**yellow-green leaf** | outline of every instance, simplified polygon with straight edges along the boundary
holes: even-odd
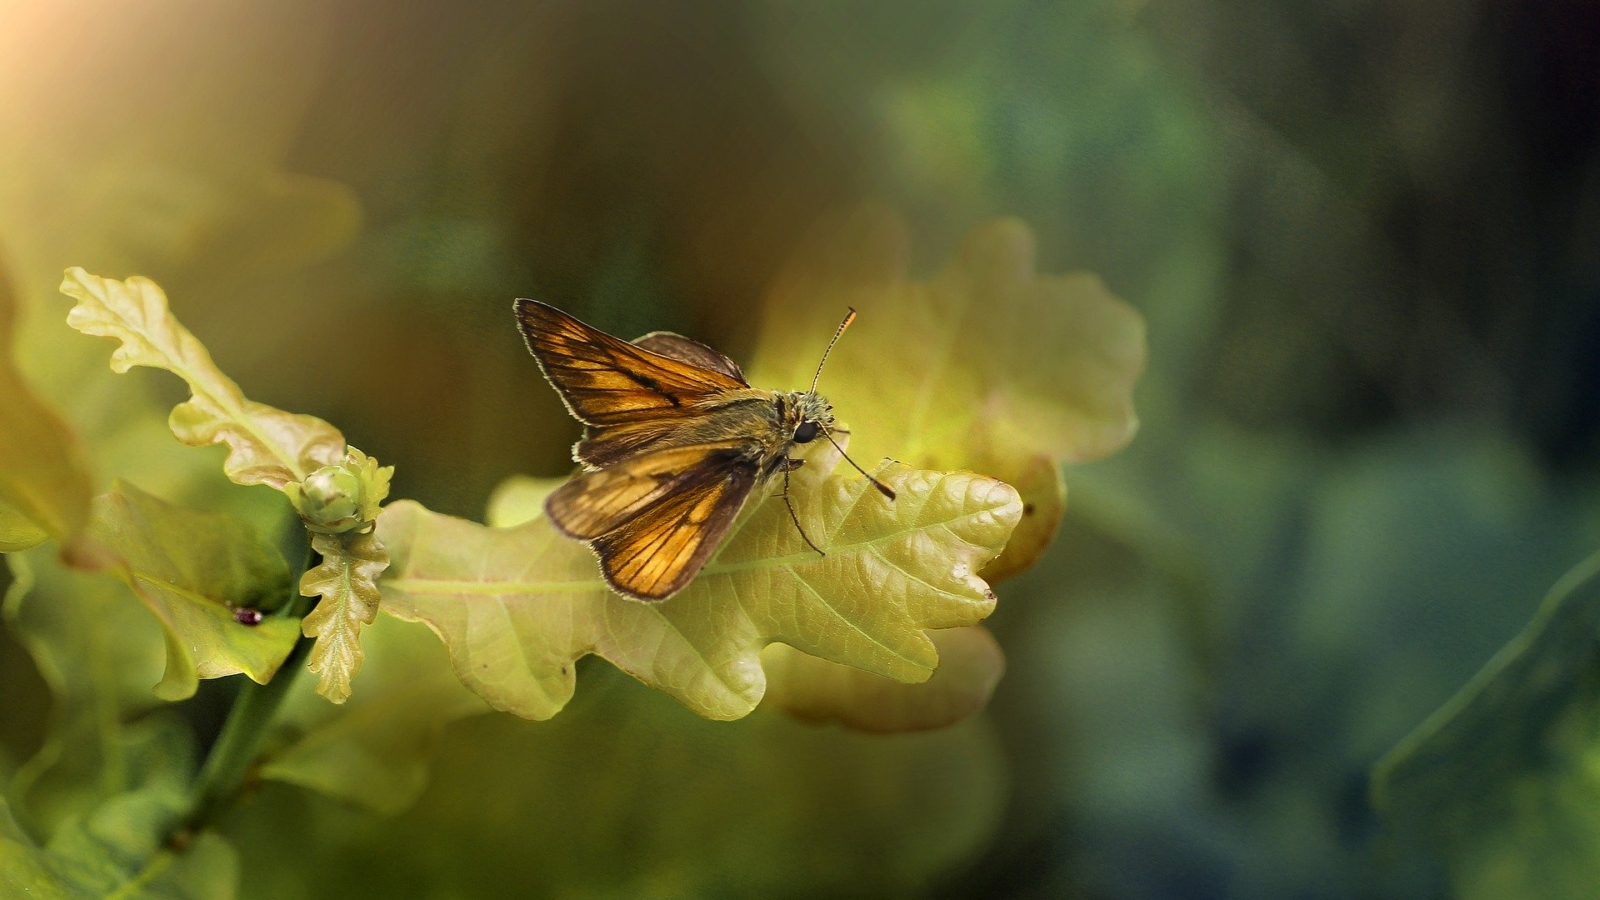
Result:
[[[9,347],[0,347],[0,503],[10,508],[14,515],[0,514],[0,532],[10,532],[4,549],[13,550],[31,538],[20,533],[26,529],[4,527],[4,521],[22,519],[33,525],[32,532],[63,540],[80,531],[86,519],[92,487],[80,442],[64,421],[38,398],[14,368],[9,358]]]
[[[60,864],[34,843],[17,824],[4,799],[0,796],[0,889],[6,897],[37,897],[43,900],[72,900],[91,897],[88,893],[68,886],[64,880]]]
[[[125,739],[128,723],[145,720],[159,702],[149,689],[161,676],[165,655],[160,627],[120,581],[65,568],[54,547],[7,555],[12,580],[3,603],[5,631],[28,651],[53,698],[49,729],[42,747],[18,769],[5,791],[39,834],[51,834],[62,821],[85,814],[129,785],[119,777],[136,768]]]
[[[393,504],[379,520],[379,530],[396,561],[384,583],[385,609],[401,618],[425,621],[444,639],[461,680],[497,708],[539,720],[556,714],[573,694],[575,660],[596,653],[646,683],[671,694],[704,717],[730,719],[746,715],[760,700],[767,685],[758,654],[766,644],[779,640],[812,654],[904,681],[925,681],[938,663],[937,651],[923,630],[973,625],[991,612],[995,597],[975,571],[999,552],[1021,515],[1021,501],[1011,487],[985,476],[885,466],[877,474],[899,493],[891,502],[855,473],[833,474],[839,455],[830,447],[819,447],[793,480],[792,496],[799,519],[827,556],[807,548],[780,499],[754,503],[694,582],[671,600],[654,604],[624,599],[606,589],[588,548],[559,534],[541,517],[511,529],[494,529],[435,513],[407,500]]]
[[[344,707],[334,707],[318,697],[307,679],[297,681],[283,711],[274,748],[261,763],[258,774],[263,778],[295,784],[385,814],[395,814],[411,805],[427,784],[429,762],[438,733],[448,722],[490,710],[484,701],[464,687],[453,674],[444,647],[424,626],[385,616],[362,631],[362,646],[365,656],[361,688]]]
[[[1006,218],[976,229],[953,261],[929,281],[907,280],[907,237],[898,219],[875,209],[831,225],[811,247],[795,259],[770,295],[750,372],[752,383],[779,389],[808,386],[837,319],[852,305],[860,317],[831,353],[819,387],[852,430],[852,452],[867,465],[883,456],[931,469],[972,469],[1016,485],[1028,483],[1023,499],[1038,511],[1000,575],[1012,574],[1035,562],[1057,524],[1061,488],[1055,479],[1039,478],[1040,457],[1055,463],[1088,461],[1121,449],[1137,430],[1132,394],[1145,362],[1144,320],[1092,274],[1042,275],[1035,272],[1035,240],[1025,224]],[[1033,558],[1020,558],[1025,545]]]
[[[986,565],[979,573],[994,584],[1028,570],[1041,558],[1053,540],[1065,513],[1067,488],[1059,465],[1047,455],[1040,454],[1028,460],[1005,466],[1011,475],[1007,480],[1019,493],[1023,500],[1023,516],[1001,555]],[[986,465],[980,461],[974,468],[979,471],[985,471]]]
[[[557,478],[535,478],[527,476],[516,475],[505,479],[493,490],[487,505],[485,520],[490,527],[503,528],[515,526],[542,516],[545,499],[565,480]]]
[[[31,548],[40,544],[49,539],[49,535],[30,518],[4,501],[0,501],[0,553],[14,552]]]
[[[768,686],[763,702],[803,720],[839,723],[863,732],[894,733],[936,729],[958,722],[984,709],[1003,672],[1005,657],[991,634],[982,626],[930,631],[929,636],[939,651],[939,667],[926,682],[906,683],[813,656],[782,643],[768,644],[760,655]],[[496,487],[487,506],[486,522],[503,529],[541,517],[543,501],[563,480],[512,476]],[[1025,504],[1021,520],[1001,556],[987,563],[979,572],[985,576],[1003,562],[1018,543],[1020,532],[1029,525],[1031,512]],[[1053,464],[1046,467],[1051,475],[1059,472]]]
[[[762,664],[768,676],[767,703],[805,721],[835,722],[860,731],[887,733],[921,731],[946,727],[980,712],[986,705],[1004,670],[1005,658],[993,636],[982,625],[928,632],[939,652],[939,667],[926,682],[907,684],[806,654],[784,644],[771,644],[762,652]]]
[[[335,703],[342,703],[350,696],[352,680],[362,665],[363,653],[360,640],[362,626],[372,623],[381,601],[376,580],[389,564],[389,553],[373,532],[330,534],[313,532],[311,545],[323,558],[320,564],[302,575],[300,590],[303,595],[321,597],[318,605],[303,621],[303,634],[317,639],[310,656],[309,669],[320,676],[318,693]]]
[[[12,552],[36,545],[51,537],[62,539],[75,535],[86,521],[92,488],[83,447],[68,425],[38,397],[17,369],[12,354],[14,299],[6,274],[0,270],[0,552]]]
[[[116,338],[122,343],[111,355],[111,368],[121,374],[136,364],[166,369],[182,377],[191,388],[192,398],[174,408],[168,421],[179,441],[196,446],[222,442],[231,448],[223,467],[229,478],[240,484],[267,484],[280,489],[290,482],[300,481],[316,469],[339,462],[345,454],[345,440],[333,426],[313,416],[289,413],[245,398],[238,386],[215,366],[204,346],[170,314],[166,296],[154,282],[137,276],[121,281],[97,277],[77,267],[68,270],[60,290],[79,301],[68,315],[68,324],[86,334]]]
[[[1096,459],[1123,447],[1138,427],[1131,395],[1145,360],[1144,320],[1090,273],[1054,276],[1035,273],[1033,235],[1017,220],[999,220],[975,230],[949,265],[927,282],[907,277],[908,239],[901,221],[883,210],[870,209],[820,227],[817,238],[794,259],[769,295],[755,357],[749,367],[752,383],[778,389],[809,385],[834,326],[847,307],[857,308],[860,317],[832,350],[819,387],[852,432],[851,452],[866,465],[883,456],[930,469],[967,469],[999,478],[1019,490],[1024,514],[1003,553],[979,570],[992,583],[1030,569],[1050,545],[1064,513],[1066,489],[1059,464]],[[968,670],[964,686],[947,677],[941,690],[907,690],[813,660],[787,666],[784,696],[807,697],[830,717],[853,725],[866,719],[847,712],[856,701],[841,697],[824,703],[825,685],[852,684],[855,697],[878,693],[899,698],[898,722],[937,721],[959,708],[946,697],[986,698],[1004,660]],[[921,714],[910,710],[916,701],[929,704]]]
[[[298,623],[287,618],[269,615],[253,626],[235,620],[235,610],[271,608],[284,602],[290,579],[283,558],[245,522],[224,514],[192,510],[170,504],[120,481],[111,493],[95,498],[85,546],[76,549],[72,561],[82,567],[112,572],[129,585],[161,623],[166,634],[167,666],[165,675],[155,689],[158,696],[172,701],[193,695],[199,678],[215,678],[242,672],[260,684],[269,681],[297,639]]]

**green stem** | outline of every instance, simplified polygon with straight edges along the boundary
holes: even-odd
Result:
[[[164,849],[157,852],[135,877],[104,897],[103,900],[126,900],[142,896],[142,891],[170,868],[176,857],[172,851]]]
[[[193,804],[181,830],[192,834],[209,826],[232,805],[241,792],[252,767],[256,761],[261,740],[275,718],[277,710],[288,693],[314,642],[313,638],[301,636],[271,679],[264,685],[247,679],[234,701],[219,736],[209,752],[197,779]],[[285,612],[289,616],[300,620],[311,611],[317,598],[300,596],[298,576],[291,583],[292,598]],[[305,569],[312,563],[312,551],[308,548]]]

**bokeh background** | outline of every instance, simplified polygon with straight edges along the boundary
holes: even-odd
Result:
[[[252,398],[334,421],[355,444],[396,466],[395,495],[478,518],[491,488],[509,473],[561,474],[576,428],[538,376],[510,322],[511,297],[539,295],[617,334],[668,327],[747,359],[767,284],[820,218],[871,200],[899,210],[913,234],[915,271],[934,272],[970,228],[997,215],[1018,215],[1037,231],[1041,271],[1093,270],[1148,318],[1151,363],[1137,395],[1143,430],[1123,454],[1068,471],[1068,515],[1041,565],[1004,587],[992,622],[1010,665],[986,715],[938,733],[875,738],[759,713],[738,724],[706,722],[600,664],[584,665],[573,706],[548,724],[479,717],[445,730],[428,794],[399,817],[378,817],[277,785],[226,824],[243,854],[243,897],[587,897],[1288,898],[1522,896],[1452,881],[1444,855],[1393,850],[1368,799],[1369,769],[1527,623],[1545,589],[1600,542],[1600,7],[1577,0],[1153,0],[825,2],[198,2],[0,2],[0,256],[22,303],[21,364],[91,440],[98,470],[200,505],[230,506],[213,459],[179,463],[161,422],[181,390],[171,378],[106,389],[105,347],[62,328],[61,269],[150,276]],[[26,654],[0,636],[0,774],[11,774],[42,740],[50,699]],[[186,713],[214,730],[227,696],[209,688]]]

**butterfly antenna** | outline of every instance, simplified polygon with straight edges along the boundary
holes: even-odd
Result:
[[[833,446],[840,452],[841,456],[869,480],[877,490],[891,501],[896,500],[896,492],[872,474],[868,472],[853,460],[837,442],[829,429],[824,428],[823,432]]]
[[[831,430],[823,426],[823,432],[833,446],[840,452],[841,456],[869,480],[878,491],[892,501],[897,498],[895,491],[855,462],[835,440]],[[818,366],[809,393],[815,393],[822,369],[832,349],[849,325],[855,320],[857,313],[853,307],[847,307],[847,314],[839,325],[823,354]]]
[[[823,366],[829,354],[840,337],[851,323],[855,320],[857,313],[853,307],[847,307],[848,313],[838,327],[823,354],[818,366],[810,389],[810,393],[815,393]]]

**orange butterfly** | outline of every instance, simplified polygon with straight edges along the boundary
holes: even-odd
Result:
[[[563,534],[587,542],[598,557],[605,580],[619,593],[639,600],[664,601],[690,582],[707,561],[754,490],[778,473],[784,476],[784,500],[788,503],[788,474],[805,462],[788,456],[792,448],[824,435],[832,442],[833,408],[815,390],[822,366],[806,392],[776,392],[750,387],[736,363],[708,346],[674,333],[654,332],[630,343],[600,331],[547,304],[519,298],[513,307],[529,349],[573,416],[588,427],[573,453],[585,470],[551,494],[544,505],[548,518]],[[829,351],[856,314],[852,308],[835,333]],[[886,497],[894,499],[894,491],[863,471]],[[822,552],[800,528],[806,543]]]

